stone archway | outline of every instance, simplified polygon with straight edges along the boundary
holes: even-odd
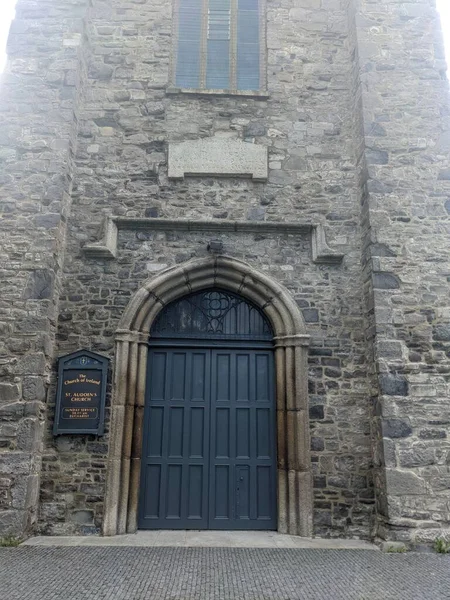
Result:
[[[312,536],[312,487],[307,386],[307,349],[309,340],[300,310],[286,289],[274,280],[241,261],[225,256],[218,256],[189,262],[165,270],[150,280],[134,295],[125,311],[116,336],[115,371],[111,412],[110,439],[103,532],[105,536],[135,532],[137,527],[137,518],[142,446],[142,433],[146,384],[148,339],[152,323],[163,307],[173,300],[202,289],[216,287],[236,293],[251,301],[265,313],[273,327],[275,352],[277,423],[278,532],[308,537]]]

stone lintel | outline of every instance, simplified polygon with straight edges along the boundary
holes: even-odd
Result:
[[[124,217],[108,217],[104,225],[102,239],[94,243],[86,244],[83,249],[86,256],[93,258],[100,258],[113,259],[117,257],[118,229],[126,230],[169,231],[175,230],[192,232],[199,231],[241,233],[286,234],[299,235],[312,234],[312,250],[313,262],[321,264],[339,264],[345,255],[329,247],[327,243],[325,229],[322,225],[305,223],[292,223],[272,221],[268,221],[192,220]]]

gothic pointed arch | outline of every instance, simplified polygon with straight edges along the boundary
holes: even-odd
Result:
[[[274,335],[276,376],[277,433],[278,519],[278,530],[283,533],[305,536],[312,536],[312,489],[307,388],[307,350],[309,339],[301,312],[289,293],[280,283],[243,262],[226,256],[218,256],[192,261],[166,269],[143,285],[131,299],[122,317],[116,336],[115,369],[110,431],[110,446],[103,531],[106,536],[135,531],[137,526],[138,497],[142,447],[142,432],[147,372],[147,349],[152,326],[161,310],[172,301],[209,288],[219,288],[236,294],[248,300],[260,310],[270,322]]]

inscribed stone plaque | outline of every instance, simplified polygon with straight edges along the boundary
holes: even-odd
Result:
[[[188,175],[197,176],[242,177],[250,177],[257,181],[266,181],[268,176],[268,149],[264,146],[232,139],[211,137],[197,140],[190,140],[185,142],[169,144],[169,157],[168,174],[169,178],[181,179]]]

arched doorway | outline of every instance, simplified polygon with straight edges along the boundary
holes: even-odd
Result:
[[[136,531],[138,521],[145,397],[147,385],[148,346],[150,332],[153,324],[163,309],[173,301],[193,293],[213,288],[236,294],[248,301],[262,312],[272,328],[275,357],[277,447],[277,528],[279,532],[305,536],[312,536],[312,490],[307,387],[307,349],[309,340],[300,310],[286,289],[276,281],[241,261],[225,256],[217,256],[192,261],[167,269],[145,283],[132,298],[124,314],[117,332],[109,439],[109,450],[103,530],[104,536]]]
[[[151,328],[144,418],[138,522],[139,529],[277,529],[276,495],[276,425],[273,334],[270,324],[262,312],[252,303],[235,293],[213,288],[191,294],[171,303],[160,312]]]

